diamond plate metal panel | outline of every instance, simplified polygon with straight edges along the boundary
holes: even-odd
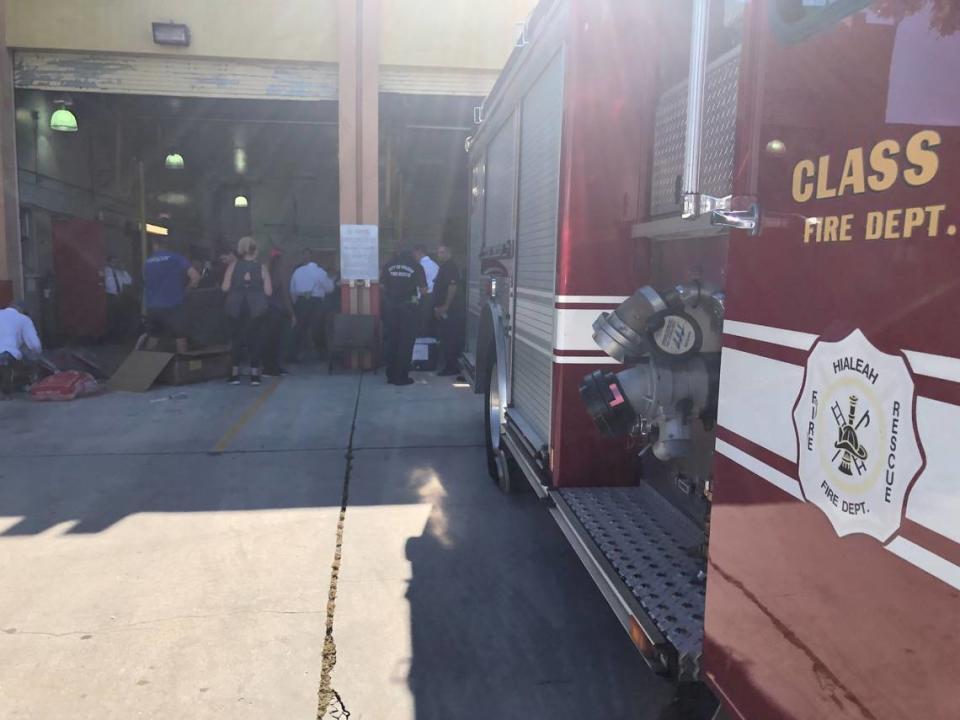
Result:
[[[731,194],[732,189],[740,57],[739,47],[717,60],[708,71],[707,79],[706,102],[701,171],[701,189],[703,193],[719,197]]]
[[[655,216],[676,212],[680,209],[678,184],[682,175],[684,156],[686,120],[686,83],[662,95],[656,108],[655,121],[655,138],[651,182],[651,195],[650,214]]]
[[[703,193],[719,197],[731,194],[732,185],[740,54],[741,48],[737,47],[711,63],[707,70],[704,113],[701,168],[701,189]],[[651,216],[659,216],[681,212],[681,202],[678,198],[678,184],[682,178],[685,147],[687,83],[685,82],[663,93],[656,109],[655,126],[655,141],[651,182]]]
[[[628,488],[577,488],[558,490],[561,496],[637,600],[678,653],[681,679],[697,678],[702,653],[705,598],[705,585],[701,578],[706,569],[706,562],[695,554],[703,539],[702,531],[648,485]]]

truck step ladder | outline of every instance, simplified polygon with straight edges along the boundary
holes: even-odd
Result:
[[[573,488],[551,491],[573,515],[573,530],[592,551],[599,551],[617,577],[612,579],[614,584],[628,589],[646,617],[676,652],[675,671],[679,680],[693,680],[698,677],[703,641],[706,563],[702,556],[703,531],[648,485],[634,487]]]

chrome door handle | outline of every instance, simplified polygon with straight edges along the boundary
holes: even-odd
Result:
[[[723,210],[716,210],[712,211],[710,221],[711,225],[749,231],[753,235],[759,234],[760,216],[758,205],[754,204],[746,211]]]

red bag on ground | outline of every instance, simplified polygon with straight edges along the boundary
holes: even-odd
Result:
[[[30,394],[34,400],[43,401],[66,401],[98,392],[102,388],[91,375],[83,371],[69,370],[55,373],[34,384],[30,390]]]

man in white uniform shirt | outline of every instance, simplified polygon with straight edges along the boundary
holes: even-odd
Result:
[[[27,373],[31,374],[42,350],[42,346],[33,322],[26,313],[25,307],[20,303],[14,303],[7,308],[0,311],[0,391],[5,395],[11,394],[15,388],[15,379],[17,375]]]
[[[413,247],[413,254],[423,268],[426,278],[428,294],[420,298],[420,304],[418,336],[425,337],[435,337],[435,320],[433,314],[433,306],[432,295],[436,278],[439,271],[439,266],[434,260],[430,258],[424,245],[420,244]]]
[[[119,337],[130,327],[128,320],[131,314],[129,310],[131,303],[130,293],[133,283],[132,278],[115,256],[109,256],[107,260],[107,264],[104,270],[104,284],[107,302],[108,324],[108,335],[112,337]]]
[[[324,325],[324,309],[323,300],[326,295],[333,292],[335,287],[333,282],[325,270],[317,264],[314,251],[304,250],[304,263],[293,272],[290,282],[290,293],[296,319],[298,339],[297,346],[297,355],[301,354],[308,339],[312,340],[314,347],[319,351],[323,345],[322,332]]]
[[[424,245],[416,245],[414,248],[414,255],[423,268],[426,276],[428,293],[433,293],[434,283],[439,270],[439,266],[435,261],[430,258]]]
[[[104,272],[105,290],[108,295],[117,296],[122,295],[125,290],[130,287],[133,283],[131,276],[118,261],[116,257],[112,256],[107,259],[107,265]]]

